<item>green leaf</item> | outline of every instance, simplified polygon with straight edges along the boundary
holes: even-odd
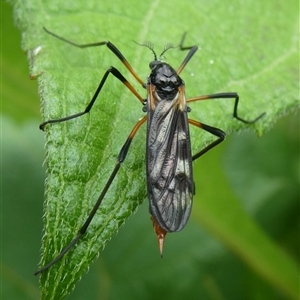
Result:
[[[1,11],[2,15],[1,22],[1,28],[3,28],[3,33],[1,43],[3,45],[1,49],[1,55],[2,59],[1,64],[1,71],[3,75],[1,78],[2,82],[1,92],[2,100],[1,113],[9,114],[20,123],[31,118],[40,118],[40,111],[37,93],[37,81],[25,80],[29,78],[28,69],[28,65],[25,53],[21,50],[20,45],[21,32],[16,28],[14,27],[12,19],[12,9],[9,4],[8,4],[3,1],[1,3]]]
[[[184,31],[188,32],[186,45],[198,44],[201,48],[181,74],[186,84],[187,97],[226,91],[237,91],[240,96],[240,116],[251,119],[266,111],[266,116],[252,127],[260,134],[270,128],[280,116],[298,107],[298,95],[299,77],[297,68],[298,56],[297,46],[298,18],[297,1],[287,5],[269,0],[254,5],[251,1],[229,4],[221,1],[189,3],[181,1],[173,2],[153,1],[149,2],[125,1],[84,1],[53,1],[47,2],[33,1],[14,1],[15,17],[23,33],[23,49],[27,51],[31,62],[31,75],[38,78],[44,120],[67,116],[84,110],[107,68],[112,65],[119,69],[144,97],[145,92],[116,57],[105,47],[81,50],[60,41],[43,32],[43,26],[60,35],[79,43],[88,43],[108,39],[115,44],[143,79],[149,74],[148,64],[154,57],[146,48],[138,46],[131,41],[152,41],[159,53],[168,42],[178,43]],[[140,103],[120,82],[111,75],[90,114],[64,123],[46,126],[46,163],[48,175],[46,186],[46,194],[42,265],[50,261],[76,234],[92,208],[113,168],[118,154],[130,131],[136,122],[143,114]],[[62,299],[69,293],[107,242],[146,197],[144,162],[145,130],[141,129],[135,138],[127,158],[85,236],[62,260],[41,276],[43,299]],[[191,118],[199,120],[229,132],[248,127],[231,118],[233,103],[229,99],[192,104]],[[212,141],[212,137],[192,128],[193,147],[195,151]],[[166,55],[169,63],[178,67],[186,54],[171,49]]]

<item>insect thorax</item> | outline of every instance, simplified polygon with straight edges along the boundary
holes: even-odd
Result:
[[[154,61],[150,63],[151,72],[148,78],[148,84],[152,84],[156,87],[156,91],[160,99],[169,100],[174,99],[177,93],[180,86],[184,84],[183,80],[179,77],[174,69],[168,64],[163,62],[158,61]]]

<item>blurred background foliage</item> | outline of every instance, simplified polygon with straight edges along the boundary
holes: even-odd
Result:
[[[203,200],[207,205],[216,197],[224,199],[235,198],[241,211],[247,215],[268,240],[284,252],[297,270],[299,261],[299,112],[294,112],[280,119],[272,130],[259,139],[253,133],[243,132],[229,136],[225,143],[201,159],[201,163],[195,163],[196,192],[195,205],[191,220],[185,231],[177,235],[169,236],[165,251],[165,256],[162,261],[157,252],[155,239],[148,216],[147,203],[143,204],[135,215],[130,218],[117,236],[113,238],[99,258],[79,283],[69,299],[181,299],[185,297],[189,299],[284,299],[295,298],[295,291],[269,280],[270,276],[264,272],[263,267],[255,266],[255,261],[247,261],[240,249],[221,236],[203,216],[200,224],[200,204]],[[2,45],[1,96],[2,153],[1,160],[1,227],[2,299],[39,299],[38,278],[33,276],[39,260],[42,229],[43,201],[45,170],[42,166],[44,157],[44,134],[37,128],[41,121],[37,82],[29,80],[28,64],[26,54],[21,51],[21,32],[14,27],[11,6],[1,0],[1,41]],[[227,216],[229,221],[235,218],[230,207],[223,206],[220,213]],[[259,251],[260,243],[255,244],[256,236],[246,236],[253,246],[253,251]],[[279,275],[285,274],[285,265]]]

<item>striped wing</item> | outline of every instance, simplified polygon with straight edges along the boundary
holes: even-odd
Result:
[[[179,89],[178,97],[172,100],[158,100],[154,98],[153,93],[148,93],[149,97],[148,102],[148,128],[147,151],[147,183],[150,206],[150,212],[160,226],[162,228],[168,232],[178,231],[182,229],[186,224],[190,215],[194,190],[194,185],[192,175],[192,161],[188,123],[184,91],[183,87]]]

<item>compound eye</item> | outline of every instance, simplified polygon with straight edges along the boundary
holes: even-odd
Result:
[[[153,61],[151,62],[150,62],[149,66],[152,71],[159,63],[158,61]]]

